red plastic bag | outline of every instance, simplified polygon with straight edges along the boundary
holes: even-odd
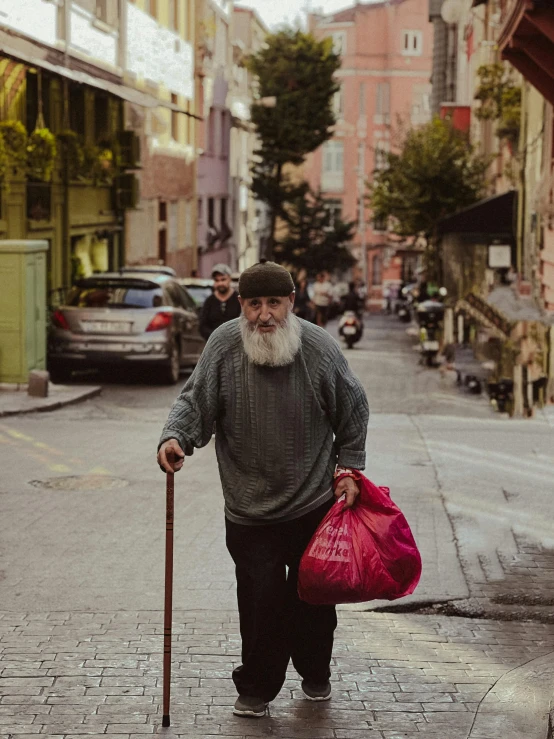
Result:
[[[362,602],[377,599],[393,600],[412,593],[418,584],[421,573],[421,557],[407,521],[397,506],[392,502],[388,488],[376,486],[359,472],[354,474],[361,491],[353,507],[344,510],[344,500],[336,501],[317,529],[301,559],[298,577],[298,594],[302,600],[315,605]]]

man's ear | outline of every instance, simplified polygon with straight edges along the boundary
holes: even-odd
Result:
[[[293,305],[295,301],[295,291],[294,291],[289,295],[289,299],[291,303],[291,305]]]
[[[241,309],[244,305],[244,300],[239,294],[238,299],[241,306]]]

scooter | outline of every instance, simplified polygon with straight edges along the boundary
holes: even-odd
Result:
[[[415,285],[408,285],[402,288],[396,302],[395,311],[400,321],[408,323],[411,322],[414,299],[413,292],[412,292]]]
[[[345,311],[339,323],[338,333],[344,340],[348,349],[351,349],[355,343],[359,341],[362,335],[363,329],[363,325],[360,319],[354,311]]]
[[[497,382],[488,383],[488,392],[492,401],[495,401],[498,411],[502,413],[507,411],[513,399],[513,390],[514,384],[512,380],[508,378],[502,378]]]
[[[420,326],[420,330],[419,335],[420,341],[421,363],[425,363],[429,367],[434,366],[440,349],[439,337],[440,325],[443,319],[444,313],[444,305],[438,301],[432,300],[428,300],[419,304],[417,308],[417,319]]]

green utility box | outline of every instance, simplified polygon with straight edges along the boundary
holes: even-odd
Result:
[[[48,242],[35,240],[0,240],[0,382],[11,383],[27,383],[29,370],[46,368],[46,315],[47,311],[46,284]]]

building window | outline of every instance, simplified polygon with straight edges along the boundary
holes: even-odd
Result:
[[[173,140],[178,141],[179,139],[179,113],[175,110],[171,110],[171,136]],[[174,106],[178,104],[178,96],[172,93],[171,96],[171,102]]]
[[[359,86],[359,97],[358,95],[359,103],[359,117],[365,117],[366,113],[366,82],[361,82]]]
[[[372,230],[375,232],[386,232],[388,226],[386,217],[380,216],[382,217],[374,217],[372,223]]]
[[[343,118],[344,110],[344,93],[342,85],[338,91],[334,94],[332,102],[332,106],[334,115],[337,120],[341,120]]]
[[[197,205],[197,218],[199,223],[202,223],[203,219],[203,200],[200,198],[198,198]]]
[[[80,135],[85,136],[85,96],[84,87],[79,85],[73,85],[70,87],[69,98],[69,108],[70,126],[71,130]]]
[[[408,30],[403,32],[402,50],[402,54],[408,56],[418,56],[422,54],[422,32],[418,30]]]
[[[388,123],[390,118],[390,82],[381,82],[377,84],[376,91],[376,103],[374,119],[374,123]]]
[[[376,141],[374,152],[375,154],[374,170],[376,171],[385,170],[388,166],[388,155],[389,147],[388,142],[384,141]]]
[[[145,0],[144,4],[144,8],[145,12],[151,15],[152,17],[157,18],[157,0]]]
[[[328,212],[330,217],[328,227],[331,230],[335,228],[337,224],[342,218],[342,200],[338,199],[328,199],[325,203],[325,208]]]
[[[331,38],[333,43],[333,53],[342,56],[346,54],[346,31],[337,31],[331,34]]]
[[[110,128],[109,103],[108,95],[96,94],[95,97],[94,118],[95,132],[95,139],[97,143],[109,139],[111,133]]]
[[[101,21],[107,24],[116,25],[118,17],[118,9],[116,0],[96,0],[96,17]]]
[[[344,144],[342,141],[334,140],[326,142],[323,146],[323,173],[343,173]]]
[[[344,187],[344,145],[343,141],[335,140],[330,140],[323,145],[322,152],[322,189],[326,191],[341,191]]]
[[[179,204],[177,201],[173,201],[168,204],[168,215],[169,217],[167,231],[168,231],[167,240],[168,251],[173,252],[177,251],[179,242],[178,237],[178,212]]]
[[[161,222],[166,222],[167,220],[167,202],[162,200],[159,200],[158,205],[158,220]]]
[[[178,5],[178,0],[169,0],[168,15],[168,22],[169,28],[177,32],[179,28]]]
[[[411,121],[414,126],[423,124],[429,121],[431,117],[430,98],[429,85],[419,85],[415,84],[413,88],[412,93],[412,100]]]
[[[208,225],[213,228],[215,228],[215,200],[212,196],[212,198],[208,198]]]
[[[185,206],[185,225],[184,238],[185,246],[188,247],[193,244],[193,200],[187,200]]]
[[[379,254],[375,254],[372,258],[372,285],[375,286],[381,285],[382,280],[381,269],[381,259]]]

